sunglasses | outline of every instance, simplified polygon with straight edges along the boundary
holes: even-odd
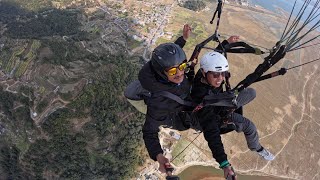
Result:
[[[187,67],[187,63],[185,62],[182,63],[176,67],[173,67],[165,71],[167,72],[169,76],[174,76],[177,72],[178,68],[180,71],[184,71]]]
[[[228,75],[228,71],[218,72],[214,72],[210,71],[207,73],[213,76],[213,78],[219,78],[220,76],[225,77]]]

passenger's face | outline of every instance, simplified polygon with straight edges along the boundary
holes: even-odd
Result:
[[[216,87],[220,87],[221,83],[225,80],[226,73],[228,72],[224,71],[226,72],[213,72],[209,71],[208,73],[207,71],[207,81],[211,86]]]
[[[176,65],[166,69],[165,72],[166,75],[169,81],[177,84],[181,83],[184,79],[184,72],[187,66],[188,65],[184,62],[180,64],[178,64]]]

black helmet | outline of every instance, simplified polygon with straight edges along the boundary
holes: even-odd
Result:
[[[181,64],[182,62],[186,60],[186,56],[185,53],[179,45],[172,43],[164,43],[155,48],[152,54],[151,63],[152,66],[157,73],[157,74],[161,76],[162,78],[167,79],[166,75],[164,74],[164,70],[175,65]]]

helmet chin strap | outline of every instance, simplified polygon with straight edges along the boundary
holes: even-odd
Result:
[[[201,77],[201,81],[209,85],[210,85],[207,79],[207,73],[205,73],[205,75],[202,79]]]
[[[229,80],[231,76],[231,74],[228,70],[228,74],[225,76],[225,85],[226,91],[227,91],[231,90],[231,86]]]
[[[202,68],[200,69],[202,74],[201,82],[205,83],[209,85],[210,85],[207,79],[207,73],[204,72]]]

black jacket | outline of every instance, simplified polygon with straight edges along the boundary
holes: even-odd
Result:
[[[174,127],[179,130],[189,129],[190,125],[191,118],[187,111],[188,107],[180,104],[173,100],[163,96],[151,96],[151,98],[145,99],[148,108],[147,109],[146,119],[145,123],[143,127],[143,138],[147,149],[150,156],[153,160],[156,160],[156,155],[163,152],[159,142],[158,134],[160,126],[165,125],[165,126]],[[151,94],[162,91],[167,91],[178,96],[183,99],[187,100],[190,99],[191,83],[189,79],[185,77],[182,83],[178,84],[172,83],[165,80],[158,76],[151,66],[151,61],[147,62],[140,71],[138,77],[141,84],[144,89],[148,90]],[[174,42],[182,48],[185,44],[185,40],[181,37]],[[194,75],[192,71],[185,75],[193,78]]]
[[[146,120],[143,129],[143,138],[150,157],[155,161],[157,155],[163,152],[158,137],[159,127],[163,125],[173,127],[178,130],[184,130],[189,128],[194,123],[195,119],[190,108],[180,104],[173,100],[162,96],[153,96],[150,98],[146,99],[147,108]],[[139,80],[143,88],[153,93],[161,91],[167,91],[176,95],[184,99],[189,100],[190,98],[191,85],[194,75],[193,69],[187,73],[182,83],[178,85],[164,80],[159,77],[153,69],[150,62],[147,62],[139,72]],[[196,116],[200,119],[199,122],[204,126],[204,134],[209,146],[213,153],[213,157],[220,163],[226,159],[226,158],[221,141],[219,132],[216,131],[216,123],[211,124],[211,120],[215,114],[213,113],[208,114],[200,113]],[[185,40],[181,37],[174,42],[182,48],[185,44]],[[226,44],[228,41],[224,41],[222,45]],[[212,135],[214,138],[210,139]],[[214,150],[218,148],[218,151]]]
[[[208,145],[212,152],[213,157],[215,158],[218,163],[220,163],[228,159],[225,153],[223,145],[221,139],[220,134],[221,118],[220,113],[225,109],[222,107],[206,106],[201,109],[195,113],[196,116],[204,133],[204,136],[208,143]],[[222,85],[218,88],[214,88],[207,84],[201,82],[202,74],[200,70],[199,70],[194,79],[194,82],[192,88],[191,96],[194,101],[200,104],[205,95],[213,94],[211,93],[216,94],[223,91]]]

